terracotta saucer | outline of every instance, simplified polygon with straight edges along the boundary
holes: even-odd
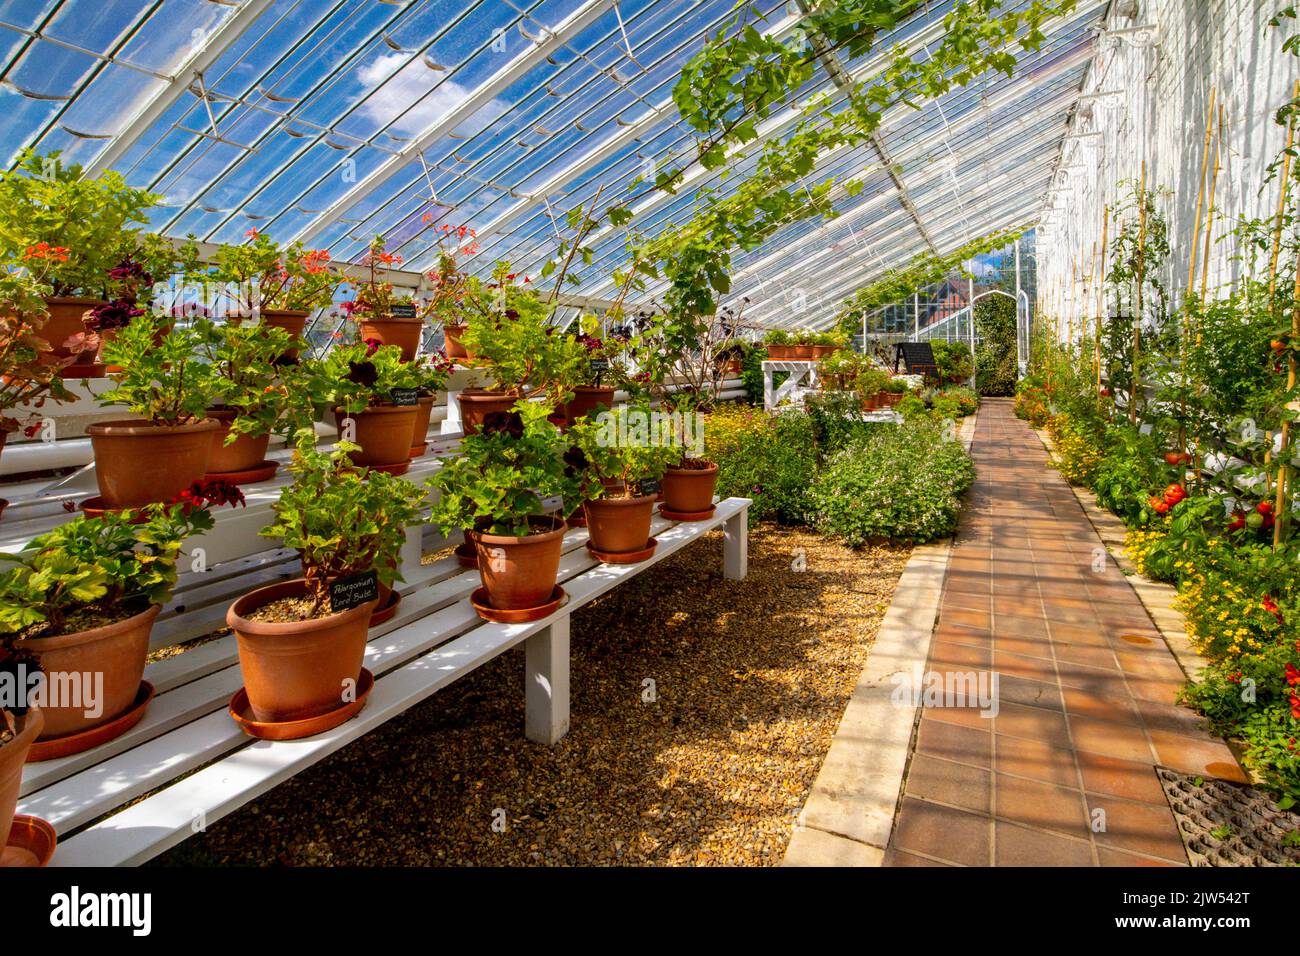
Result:
[[[78,379],[103,378],[107,369],[105,365],[100,363],[84,363],[64,367],[59,370],[59,377],[66,379]]]
[[[414,459],[421,457],[427,453],[429,443],[425,441],[414,445],[410,450],[410,458]]]
[[[45,820],[29,815],[15,814],[7,843],[0,851],[0,868],[33,868],[44,867],[50,860],[54,852],[57,840],[53,826]]]
[[[463,567],[469,569],[478,569],[478,560],[477,553],[473,545],[468,543],[463,543],[455,548],[454,552],[459,563]]]
[[[395,614],[401,599],[401,595],[396,591],[392,591],[388,599],[383,607],[375,610],[371,615],[369,626],[374,627],[390,620]]]
[[[131,729],[142,719],[155,692],[153,685],[147,681],[142,681],[136,699],[127,711],[110,721],[77,733],[46,740],[37,740],[30,748],[26,762],[31,763],[59,758],[83,752],[114,739]]]
[[[78,503],[77,508],[88,517],[97,518],[109,513],[133,512],[139,510],[128,508],[108,508],[102,496],[93,496]],[[130,523],[137,524],[148,521],[147,515],[138,514]]]
[[[608,564],[631,564],[638,563],[647,559],[653,555],[657,547],[657,540],[651,536],[644,548],[630,552],[605,552],[596,550],[588,540],[586,544],[588,551],[601,562]]]
[[[365,466],[372,470],[398,476],[406,473],[410,467],[410,459],[394,464]]]
[[[260,722],[255,719],[243,687],[236,691],[229,702],[229,713],[245,734],[255,738],[271,740],[291,740],[314,736],[339,726],[362,710],[374,685],[374,675],[363,666],[357,685],[357,698],[323,714],[291,721],[277,722]]]
[[[659,514],[666,519],[681,522],[703,521],[709,519],[714,513],[717,506],[711,506],[706,511],[691,513],[677,512],[669,510],[661,505],[659,508]]]
[[[220,473],[209,473],[205,475],[205,480],[220,480],[236,485],[249,484],[268,480],[274,476],[279,466],[277,462],[269,460],[264,460],[252,468],[236,472]]]
[[[552,593],[550,601],[538,607],[527,609],[499,610],[491,606],[488,602],[487,588],[480,586],[471,594],[471,603],[480,617],[492,622],[509,624],[526,623],[544,618],[555,612],[567,598],[564,589],[557,584]]]

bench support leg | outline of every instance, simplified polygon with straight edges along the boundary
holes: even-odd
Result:
[[[446,417],[442,423],[441,434],[460,433],[463,428],[459,398],[460,390],[449,390],[447,394],[446,407]]]
[[[399,567],[404,578],[410,580],[412,575],[419,570],[424,552],[423,543],[423,526],[413,526],[407,528],[405,532],[405,541],[401,549],[399,557]]]
[[[525,731],[527,739],[540,743],[555,744],[567,733],[569,726],[569,680],[570,620],[567,614],[526,640],[526,708]]]
[[[748,560],[747,509],[743,509],[724,522],[724,579],[741,580],[747,576]]]

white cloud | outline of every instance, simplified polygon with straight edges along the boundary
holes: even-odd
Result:
[[[376,90],[360,108],[360,113],[380,126],[384,126],[396,119],[392,130],[400,135],[415,135],[441,119],[467,99],[472,91],[445,77],[444,73],[429,69],[418,55],[403,67],[408,54],[391,52],[363,66],[357,76],[368,90]],[[482,129],[507,109],[508,105],[498,99],[492,99],[459,128],[470,135]]]

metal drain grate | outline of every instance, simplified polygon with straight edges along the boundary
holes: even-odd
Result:
[[[1300,814],[1278,809],[1267,792],[1258,789],[1158,768],[1157,773],[1174,815],[1193,866],[1283,866],[1300,865],[1300,845],[1289,845],[1287,840],[1300,840]]]

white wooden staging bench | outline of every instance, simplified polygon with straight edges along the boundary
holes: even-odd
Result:
[[[602,565],[585,549],[586,531],[567,533],[560,577],[569,599],[552,617],[525,625],[498,625],[480,620],[468,599],[480,582],[477,570],[463,570],[452,556],[425,566],[422,556],[449,543],[430,526],[411,527],[401,554],[402,599],[393,618],[371,630],[365,665],[377,679],[363,711],[340,727],[304,741],[258,742],[244,735],[227,712],[228,699],[242,685],[234,636],[225,635],[151,661],[144,674],[157,693],[140,723],[118,738],[82,754],[26,765],[19,811],[41,817],[55,826],[60,841],[51,865],[130,865],[153,857],[519,643],[527,642],[525,733],[536,742],[555,743],[568,728],[569,616],[573,611],[715,528],[724,529],[724,575],[743,579],[747,569],[747,499],[727,499],[705,522],[673,523],[656,514],[652,532],[660,542],[653,557],[636,565]],[[290,478],[283,470],[271,480],[243,486],[246,506],[214,508],[215,528],[186,542],[177,589],[154,625],[150,651],[165,652],[223,629],[228,605],[242,593],[301,574],[295,552],[270,548],[257,531],[271,520],[271,507]],[[0,522],[0,552],[19,551],[30,539],[72,518],[64,507],[95,492],[93,472],[88,468],[64,483],[37,481],[0,487],[0,495],[13,499]],[[434,418],[426,454],[412,461],[406,479],[420,484],[441,466],[438,456],[455,454],[460,441],[456,380],[445,413]],[[288,460],[288,450],[272,450],[271,459]],[[79,449],[84,440],[58,441]]]
[[[242,683],[233,636],[226,636],[149,665],[145,675],[158,692],[141,723],[122,736],[94,750],[26,767],[19,810],[53,823],[61,839],[51,866],[136,865],[162,852],[521,642],[526,642],[526,736],[541,743],[555,743],[569,725],[569,622],[572,612],[717,527],[723,528],[723,576],[740,580],[747,573],[747,498],[720,501],[712,518],[703,522],[673,523],[656,514],[652,531],[660,544],[651,559],[635,565],[602,565],[585,549],[586,531],[574,529],[566,535],[560,577],[569,600],[551,617],[520,626],[483,622],[472,609],[467,596],[480,583],[477,570],[463,570],[452,556],[407,572],[396,617],[372,630],[365,663],[377,679],[364,709],[352,720],[319,736],[297,741],[256,741],[243,734],[226,711],[229,698]],[[222,618],[231,592],[209,576],[217,570],[185,579],[169,611],[174,630],[193,632],[191,618]],[[293,564],[269,554],[259,566],[236,573],[241,592],[254,585],[252,579],[277,580],[294,574]]]

